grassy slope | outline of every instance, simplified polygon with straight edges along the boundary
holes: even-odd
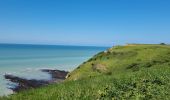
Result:
[[[106,52],[102,52],[96,55],[91,59],[79,66],[79,67],[69,74],[67,79],[64,83],[60,84],[56,84],[41,88],[23,92],[18,94],[6,97],[0,99],[21,100],[59,100],[64,99],[68,100],[83,99],[109,99],[107,100],[113,99],[159,99],[170,100],[170,46],[156,45],[129,45],[127,46],[117,46],[110,49]]]

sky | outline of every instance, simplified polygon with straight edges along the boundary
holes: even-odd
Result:
[[[64,45],[86,45],[105,46],[120,45],[128,43],[159,43],[163,42],[166,43],[170,43],[170,0],[0,0],[0,43],[6,43],[29,44],[41,44]]]

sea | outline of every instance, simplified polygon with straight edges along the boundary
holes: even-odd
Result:
[[[4,78],[5,73],[6,74],[10,74],[18,76],[23,78],[30,79],[38,79],[47,80],[51,78],[49,74],[41,72],[41,69],[56,69],[60,70],[71,71],[76,68],[76,67],[96,54],[107,49],[109,47],[104,47],[84,46],[76,46],[56,45],[41,45],[21,44],[0,44],[0,96],[12,94],[14,92],[13,91],[9,89],[16,84],[12,83]]]

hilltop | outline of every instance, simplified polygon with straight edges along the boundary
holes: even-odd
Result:
[[[44,87],[37,89],[33,89],[28,91],[24,91],[20,93],[12,95],[8,97],[3,97],[0,99],[21,100],[59,100],[63,99],[70,100],[82,99],[89,100],[97,99],[101,100],[105,99],[111,100],[111,99],[115,100],[126,99],[137,99],[141,100],[144,99],[149,100],[151,99],[166,100],[170,99],[170,46],[166,45],[147,45],[132,44],[124,46],[115,46],[105,51],[99,53],[90,59],[79,66],[74,70],[68,74],[66,80],[62,83],[55,84]]]

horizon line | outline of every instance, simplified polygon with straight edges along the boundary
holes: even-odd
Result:
[[[39,46],[37,45],[42,46],[71,46],[84,47],[113,47],[111,46],[104,46],[90,45],[76,45],[72,44],[74,45],[70,44],[72,45],[67,44],[69,45],[65,44],[38,44],[34,43],[36,44],[32,43],[4,43],[0,42],[0,45],[4,45],[2,44],[6,45],[4,44],[9,45],[28,45]]]

